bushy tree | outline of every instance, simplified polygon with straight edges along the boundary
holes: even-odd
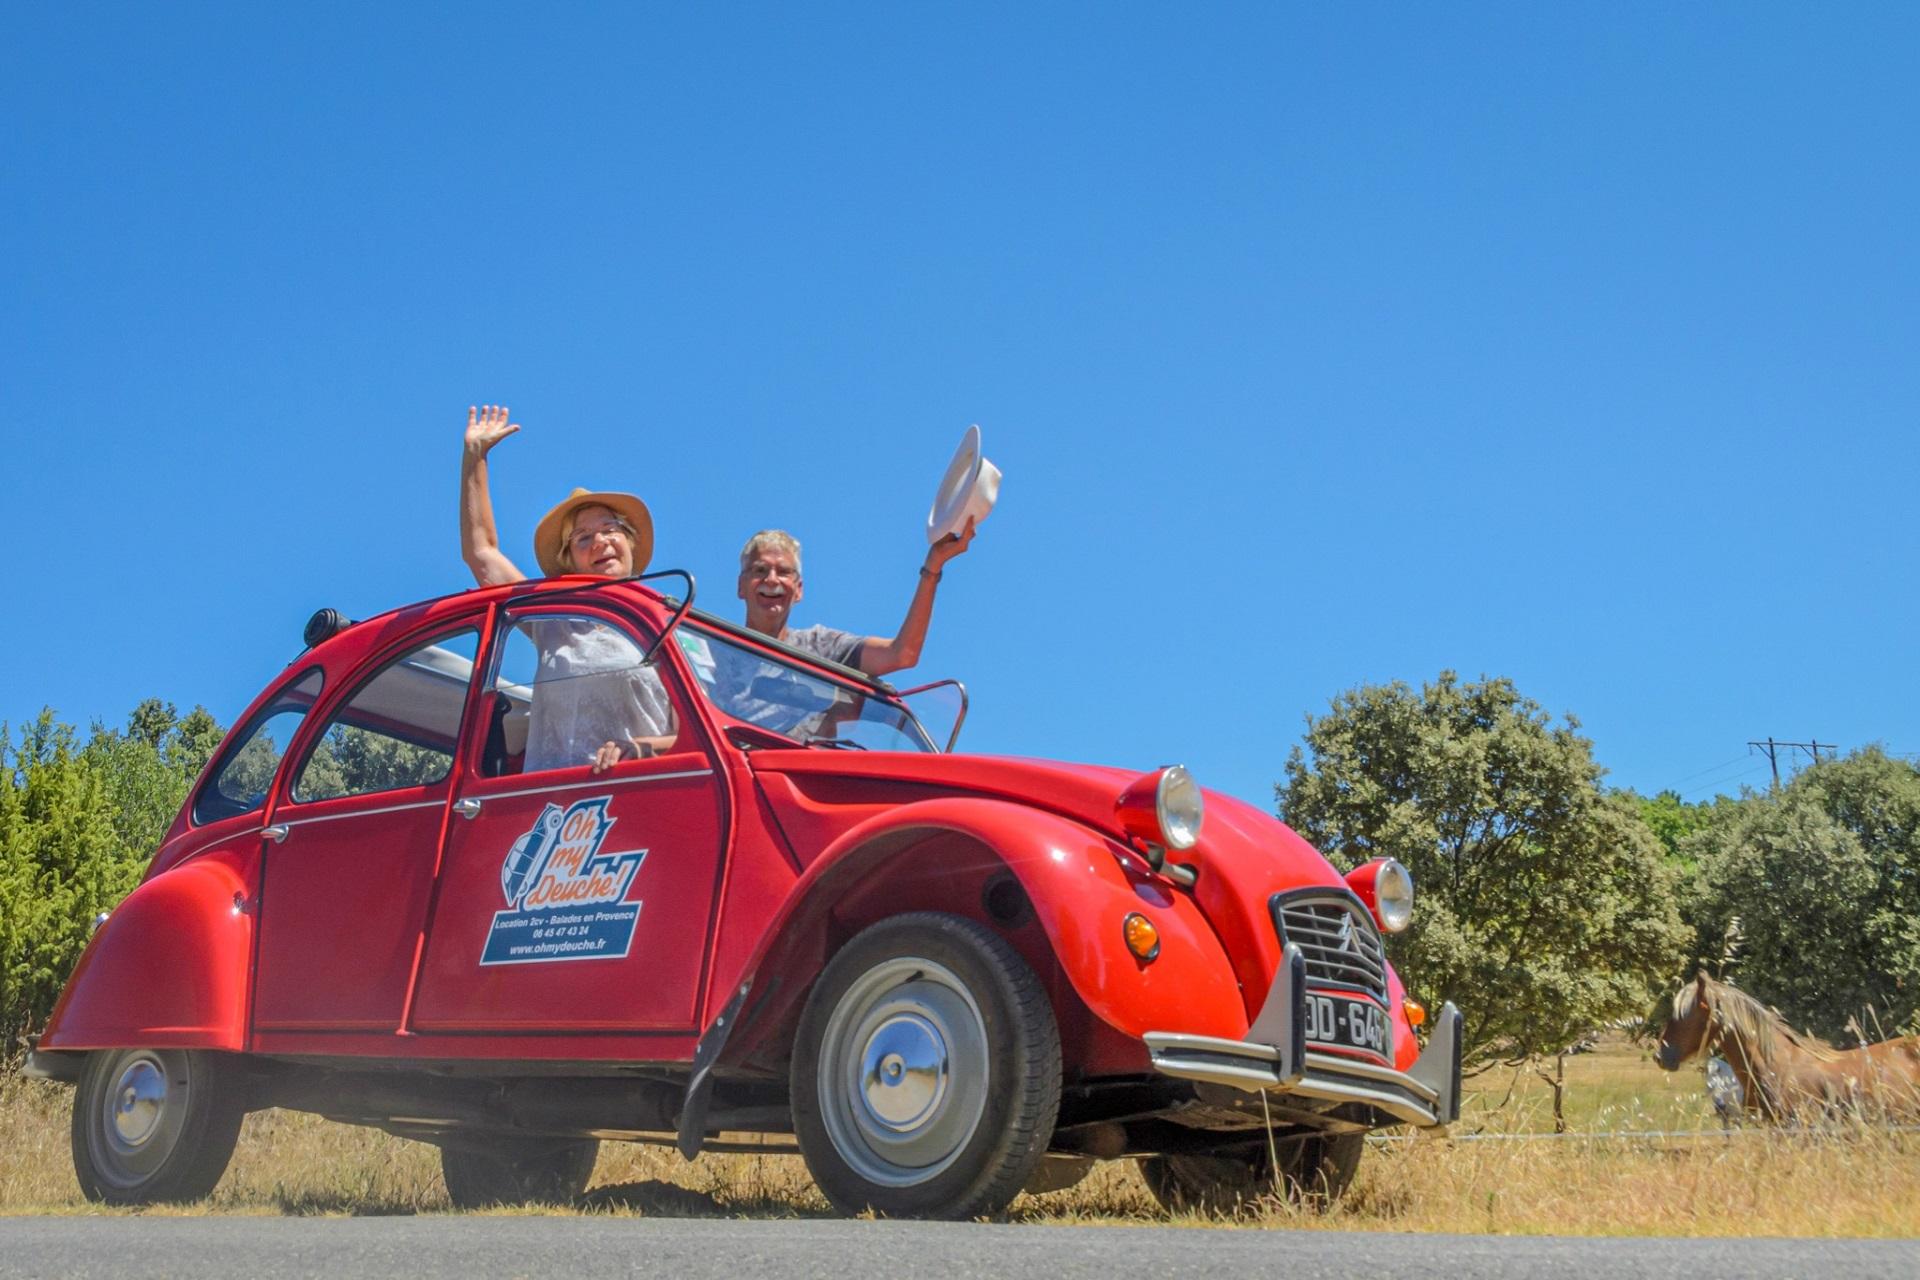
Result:
[[[1674,790],[1664,790],[1649,798],[1630,791],[1622,793],[1635,803],[1644,822],[1660,842],[1678,875],[1678,903],[1682,922],[1688,935],[1687,958],[1680,969],[1683,977],[1703,968],[1722,976],[1728,957],[1729,942],[1724,915],[1713,912],[1703,890],[1699,862],[1689,841],[1740,802],[1720,794],[1709,800],[1689,804]]]
[[[1704,933],[1739,937],[1733,974],[1744,988],[1779,1008],[1794,1024],[1843,1043],[1855,1042],[1851,1019],[1873,1040],[1915,1023],[1920,1012],[1920,774],[1913,765],[1871,747],[1803,770],[1779,793],[1753,796],[1727,808],[1682,847],[1700,862]]]
[[[1416,692],[1403,683],[1363,686],[1336,697],[1327,715],[1309,719],[1304,750],[1294,749],[1277,792],[1281,817],[1345,870],[1380,855],[1395,857],[1412,871],[1418,891],[1413,927],[1388,941],[1390,954],[1413,994],[1431,1003],[1452,999],[1466,1013],[1466,1056],[1472,1063],[1555,1051],[1614,1018],[1641,1014],[1678,970],[1686,939],[1674,904],[1677,873],[1631,799],[1602,791],[1600,769],[1572,716],[1559,726],[1503,677],[1463,684],[1450,670]]]
[[[97,726],[83,746],[74,731],[45,712],[24,730],[16,747],[7,728],[0,726],[0,1055],[10,1049],[17,1035],[43,1023],[86,941],[89,921],[100,911],[110,909],[135,886],[197,772],[219,740],[221,729],[202,708],[181,718],[171,705],[149,700],[136,709],[123,731]]]

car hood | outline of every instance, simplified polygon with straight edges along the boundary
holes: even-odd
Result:
[[[1115,809],[1116,798],[1141,772],[1127,769],[1015,757],[767,750],[752,753],[753,770],[767,783],[766,792],[803,861],[840,831],[883,807],[942,796],[969,794],[1032,806],[1076,820],[1124,844]],[[1250,1004],[1263,997],[1280,956],[1268,903],[1274,893],[1311,886],[1344,886],[1343,879],[1322,854],[1269,813],[1215,790],[1206,792],[1202,835],[1194,848],[1171,856],[1173,861],[1194,865],[1199,874],[1191,893],[1231,956]]]

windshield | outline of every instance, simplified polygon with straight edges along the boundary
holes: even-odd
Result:
[[[875,691],[840,682],[684,624],[672,631],[705,696],[725,714],[812,746],[895,751],[930,752],[936,750],[910,711]]]

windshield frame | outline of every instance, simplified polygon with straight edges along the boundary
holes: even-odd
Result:
[[[681,622],[693,624],[692,632],[710,631],[715,639],[747,649],[764,649],[766,658],[798,669],[800,674],[845,687],[862,698],[879,701],[902,716],[924,747],[908,754],[942,754],[940,746],[891,684],[868,674],[698,609],[689,609]],[[699,700],[718,715],[735,722],[751,725],[750,721],[740,721],[716,701],[693,672],[684,651],[678,657],[688,668],[689,683]],[[763,726],[751,726],[793,741],[797,748],[807,749],[831,739],[804,740]]]

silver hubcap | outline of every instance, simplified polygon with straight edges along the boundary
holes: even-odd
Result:
[[[163,1114],[166,1100],[166,1077],[152,1061],[144,1058],[127,1065],[116,1086],[112,1121],[119,1145],[129,1149],[139,1147],[151,1137]]]
[[[920,958],[904,957],[879,964],[855,982],[836,1005],[821,1045],[819,1100],[823,1120],[837,1152],[861,1177],[879,1185],[908,1186],[933,1178],[954,1162],[978,1129],[990,1087],[986,1035],[980,1010],[963,982],[946,967]]]
[[[97,1173],[102,1177],[122,1187],[136,1187],[158,1171],[175,1149],[185,1117],[188,1085],[182,1055],[149,1050],[124,1051],[107,1071],[111,1084],[99,1099],[98,1122],[90,1127],[90,1143]]]

